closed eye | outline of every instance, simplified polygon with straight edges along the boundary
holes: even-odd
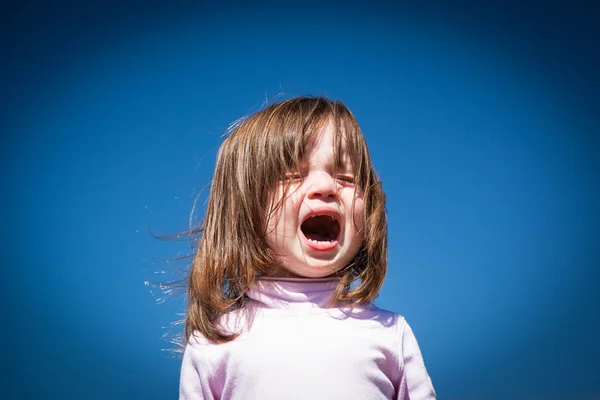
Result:
[[[283,175],[282,180],[290,181],[294,181],[299,180],[303,178],[301,174],[299,173],[287,173]]]
[[[339,175],[337,176],[337,180],[338,180],[345,183],[352,184],[355,182],[354,177],[350,175]]]

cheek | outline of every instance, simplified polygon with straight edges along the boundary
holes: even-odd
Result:
[[[279,187],[273,196],[267,209],[267,222],[268,232],[285,229],[288,224],[296,219],[294,217],[298,211],[299,207],[299,200],[300,196],[297,190],[289,190],[286,197],[284,199],[284,187]]]
[[[281,217],[282,209],[280,199],[282,198],[283,190],[282,188],[278,188],[268,201],[268,205],[265,211],[266,215],[267,239],[269,241],[270,234],[275,231],[278,223]]]
[[[364,200],[362,197],[358,197],[354,200],[353,215],[354,227],[361,236],[361,238],[363,237],[365,221],[364,210]]]

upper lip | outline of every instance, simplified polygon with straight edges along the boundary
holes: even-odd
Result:
[[[301,224],[305,222],[307,219],[315,216],[324,215],[333,217],[337,222],[341,224],[341,213],[337,209],[324,207],[317,207],[313,208],[310,208],[309,213],[305,214],[301,220]]]

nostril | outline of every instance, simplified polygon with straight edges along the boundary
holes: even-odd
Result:
[[[336,196],[337,187],[335,181],[332,177],[328,176],[324,176],[315,176],[314,179],[310,181],[308,193],[310,197],[317,198],[335,198]]]
[[[326,193],[322,192],[314,192],[310,193],[309,197],[314,198],[332,198],[332,199],[336,197],[336,193],[333,191],[331,192]]]

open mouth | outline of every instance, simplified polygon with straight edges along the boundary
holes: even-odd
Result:
[[[301,230],[307,239],[314,242],[333,242],[338,239],[340,232],[340,224],[333,215],[315,215],[306,219],[301,226]]]

